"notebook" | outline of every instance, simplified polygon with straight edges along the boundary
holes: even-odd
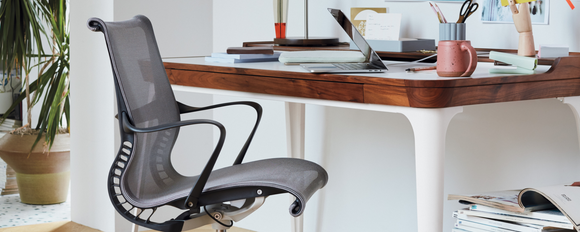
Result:
[[[359,63],[339,63],[317,64],[306,64],[300,66],[312,73],[337,73],[370,72],[383,72],[388,70],[386,66],[381,59],[371,47],[341,10],[337,9],[328,8],[329,11],[335,19],[363,54],[365,58],[363,62]]]

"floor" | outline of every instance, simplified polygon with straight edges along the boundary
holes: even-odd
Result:
[[[15,227],[5,228],[0,229],[0,232],[100,232],[102,231],[88,227],[69,221],[60,221],[56,222],[46,223],[41,224],[22,226]],[[194,230],[186,231],[184,232],[215,232],[215,230],[211,229],[211,226],[205,226]],[[254,232],[252,231],[237,228],[233,228],[227,231],[230,232]],[[147,232],[154,232],[152,231],[144,231]]]
[[[0,232],[99,232],[101,231],[81,225],[70,221],[59,221],[57,222],[46,223],[40,224],[30,225],[13,227],[5,228],[0,228]]]
[[[61,204],[49,205],[29,205],[20,202],[19,194],[15,194],[13,195],[8,195],[0,196],[0,228],[5,228],[17,226],[28,225],[60,221],[64,220],[69,221],[70,219],[70,200]]]

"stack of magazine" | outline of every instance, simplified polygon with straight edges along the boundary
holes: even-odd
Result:
[[[448,197],[449,200],[459,200],[460,203],[467,204],[467,208],[453,212],[453,216],[456,220],[453,232],[512,232],[516,231],[529,232],[569,232],[580,231],[580,182],[576,182],[572,184],[552,186],[537,188],[528,188],[521,190],[513,190],[494,192],[479,194],[467,194],[463,195],[451,194]]]

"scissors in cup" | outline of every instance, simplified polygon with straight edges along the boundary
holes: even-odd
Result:
[[[464,23],[469,16],[478,9],[479,5],[478,3],[472,3],[472,0],[466,0],[463,4],[460,11],[460,15],[458,20],[457,23]]]

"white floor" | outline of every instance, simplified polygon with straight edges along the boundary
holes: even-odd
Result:
[[[29,205],[20,202],[19,194],[10,195],[0,196],[0,228],[43,223],[66,220],[70,220],[70,200],[60,204],[48,205]]]

